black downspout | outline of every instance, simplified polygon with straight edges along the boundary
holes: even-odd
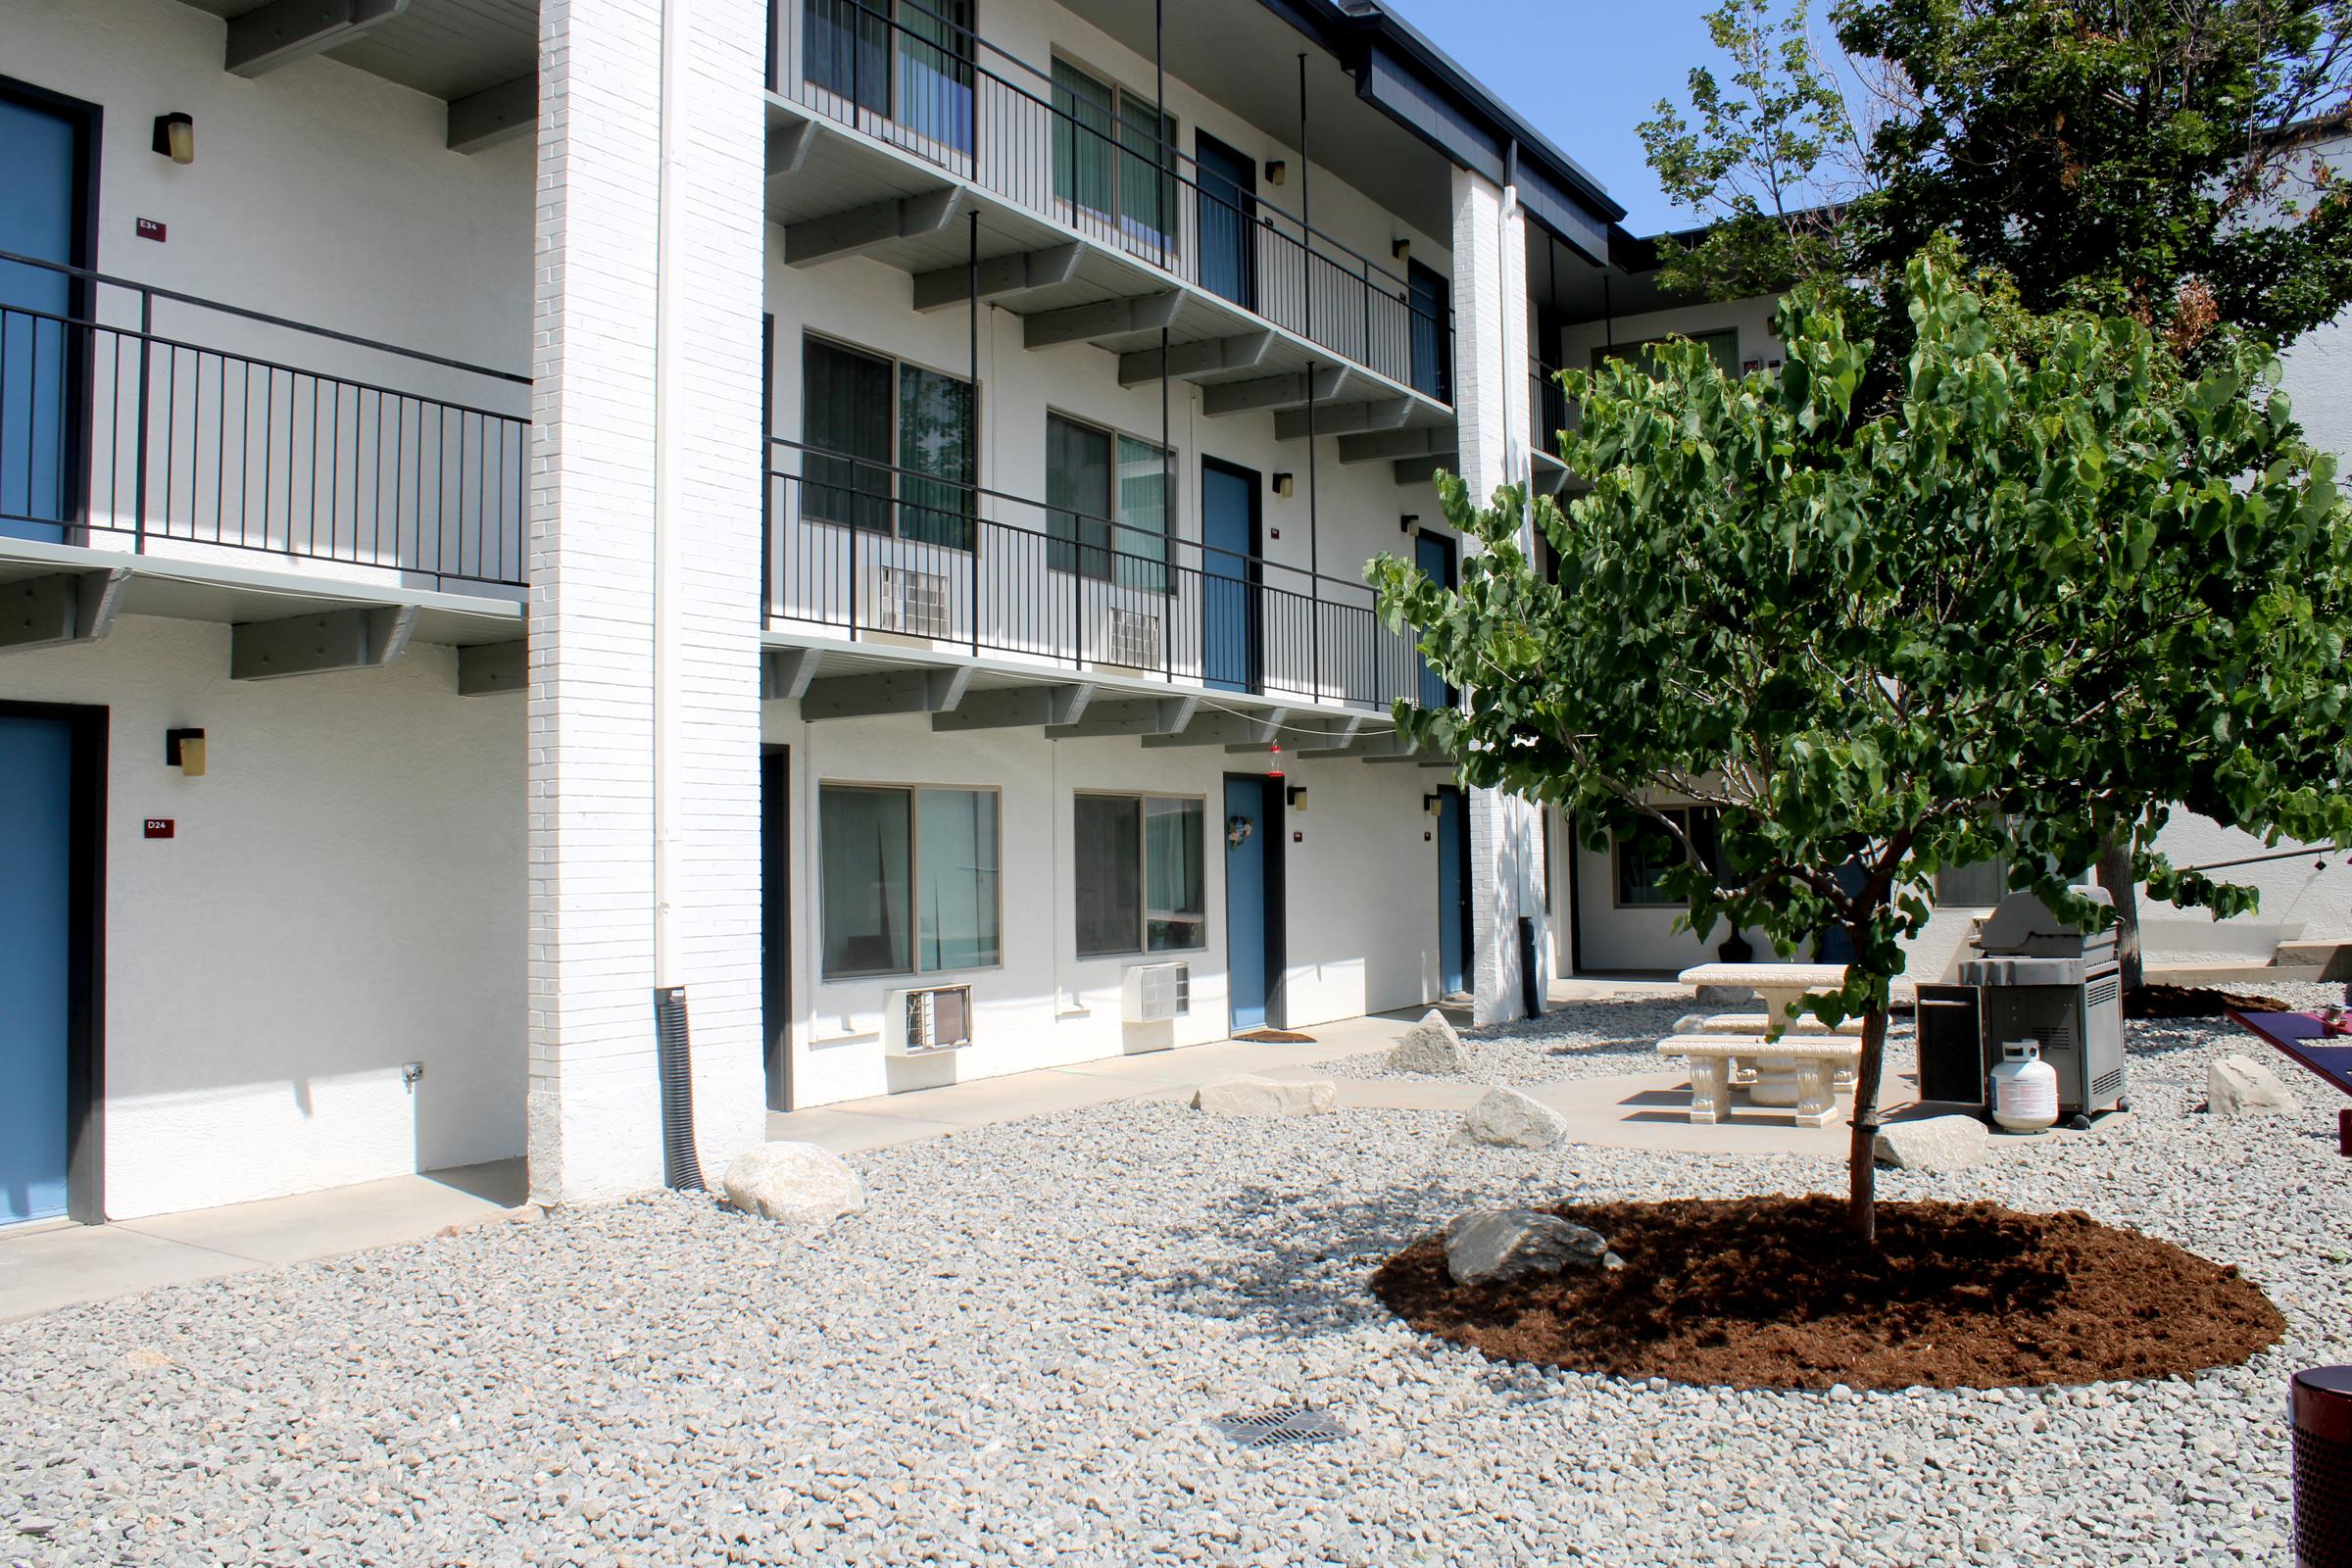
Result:
[[[674,1190],[699,1192],[707,1190],[695,1144],[692,1079],[686,990],[682,985],[656,989],[658,1069],[662,1131],[665,1185]]]

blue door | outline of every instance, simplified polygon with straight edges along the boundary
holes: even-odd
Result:
[[[1438,823],[1439,866],[1439,978],[1441,995],[1465,994],[1472,947],[1469,867],[1469,826],[1464,794],[1457,786],[1443,786],[1439,792],[1441,816]]]
[[[69,1131],[68,1030],[70,955],[72,746],[70,727],[63,720],[0,715],[0,1225],[66,1213]]]
[[[1225,782],[1226,880],[1230,1034],[1266,1027],[1268,1020],[1268,862],[1270,835],[1279,827],[1267,808],[1267,782],[1260,777],[1228,777]]]
[[[1255,309],[1254,162],[1206,134],[1196,134],[1199,180],[1199,237],[1201,286],[1248,309]]]
[[[1259,476],[1255,472],[1204,458],[1202,473],[1202,573],[1200,578],[1203,680],[1209,687],[1232,691],[1256,691],[1260,680],[1258,596],[1256,583],[1259,514]]]
[[[1448,537],[1424,532],[1415,539],[1415,564],[1433,582],[1446,587],[1456,587],[1454,544]],[[1420,665],[1416,702],[1420,707],[1433,709],[1450,706],[1454,696],[1446,681],[1423,661]]]
[[[0,536],[59,542],[74,503],[74,477],[79,466],[80,432],[69,389],[69,326],[75,285],[64,272],[0,261]],[[0,250],[63,265],[75,261],[78,210],[79,128],[65,116],[0,92]]]
[[[1438,400],[1450,403],[1450,367],[1447,360],[1449,340],[1450,287],[1447,279],[1423,264],[1416,262],[1408,263],[1408,323],[1410,383],[1414,389]]]

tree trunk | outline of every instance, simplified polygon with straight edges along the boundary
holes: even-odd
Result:
[[[1852,1135],[1849,1150],[1849,1229],[1865,1248],[1876,1249],[1875,1202],[1875,1145],[1884,1051],[1888,1021],[1887,1007],[1883,1002],[1866,1011],[1853,1092]]]
[[[2143,962],[2132,851],[2129,834],[2109,838],[2101,850],[2096,866],[2098,884],[2109,893],[2116,912],[2117,953],[2121,984],[2125,991],[2138,990],[2143,983]]]

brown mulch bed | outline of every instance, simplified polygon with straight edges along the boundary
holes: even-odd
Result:
[[[2286,1005],[2275,998],[2209,988],[2195,988],[2156,982],[2124,993],[2124,1013],[2127,1018],[2161,1019],[2218,1017],[2228,1009],[2266,1011],[2279,1010]]]
[[[1607,1374],[1748,1388],[1990,1387],[2157,1378],[2243,1362],[2282,1337],[2284,1319],[2261,1291],[2237,1273],[2160,1240],[2096,1222],[2079,1211],[2033,1215],[1986,1202],[1881,1202],[1877,1253],[1858,1252],[1845,1228],[1843,1200],[1816,1196],[1559,1205],[1550,1211],[1602,1233],[1627,1265],[1503,1285],[1457,1286],[1446,1271],[1442,1236],[1425,1237],[1388,1260],[1371,1281],[1376,1295],[1415,1328],[1497,1357]]]
[[[1308,1034],[1281,1029],[1265,1028],[1234,1036],[1235,1040],[1243,1042],[1283,1044],[1299,1043],[1315,1043],[1315,1037]]]

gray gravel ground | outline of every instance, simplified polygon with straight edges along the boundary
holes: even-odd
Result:
[[[1438,1112],[1349,1112],[1287,1122],[1211,1120],[1166,1101],[1065,1113],[859,1156],[872,1206],[812,1238],[669,1195],[74,1309],[0,1329],[0,1563],[963,1564],[2284,1564],[2283,1378],[2294,1366],[2352,1359],[2343,1289],[2352,1247],[2352,1164],[2334,1154],[2330,1095],[2288,1072],[2297,1115],[2218,1125],[2197,1111],[2208,1058],[2252,1044],[2216,1025],[2135,1030],[2134,1115],[2090,1134],[2005,1145],[1994,1164],[1950,1178],[1887,1174],[1885,1191],[2085,1208],[2242,1265],[2286,1310],[2290,1341],[2248,1366],[2182,1382],[2040,1391],[1754,1394],[1537,1371],[1494,1363],[1403,1330],[1369,1298],[1365,1280],[1383,1256],[1473,1201],[1834,1189],[1842,1173],[1823,1160],[1454,1147]],[[1329,1410],[1353,1436],[1330,1446],[1239,1451],[1202,1425],[1214,1415],[1299,1402]],[[1556,1026],[1599,1041],[1652,1035],[1649,1012],[1602,1003]]]

